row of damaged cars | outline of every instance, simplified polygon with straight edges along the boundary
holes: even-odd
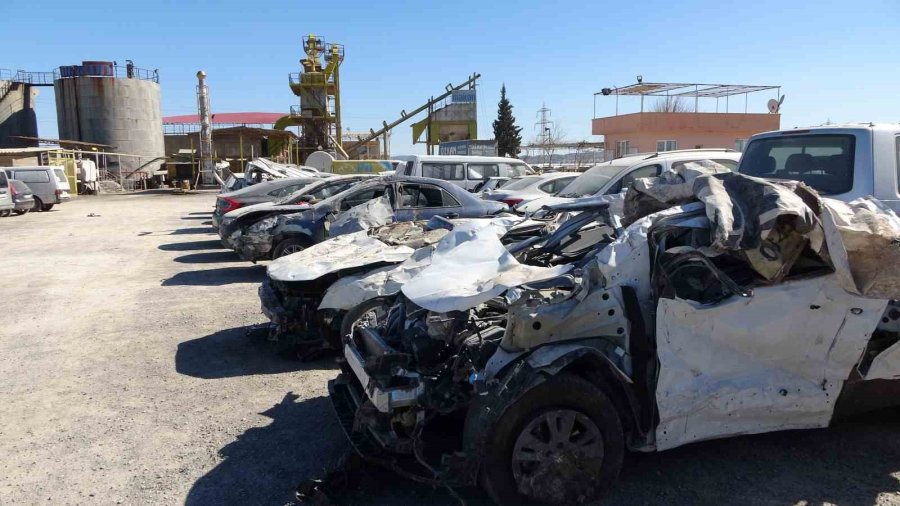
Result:
[[[299,187],[279,200],[259,203],[231,210],[215,221],[223,245],[237,252],[242,259],[253,261],[277,258],[302,251],[329,238],[394,222],[405,222],[428,219],[435,216],[450,218],[472,218],[492,216],[507,211],[507,206],[502,203],[481,200],[458,186],[443,180],[409,176],[383,176],[349,175],[296,183]]]
[[[544,207],[541,215],[417,216],[394,220],[396,191],[338,213],[328,211],[330,231],[345,213],[354,226],[271,262],[259,291],[262,309],[271,321],[270,341],[307,359],[327,354],[339,357],[341,372],[328,386],[335,413],[360,458],[418,481],[451,488],[480,484],[497,503],[579,503],[593,500],[614,484],[627,452],[661,451],[704,440],[780,430],[826,427],[839,416],[900,401],[900,219],[878,199],[862,198],[846,202],[822,196],[802,182],[748,176],[754,167],[731,168],[707,160],[665,165],[654,177],[638,178],[620,194],[562,199]]]
[[[480,484],[497,503],[578,503],[593,500],[614,484],[626,451],[662,451],[701,440],[780,430],[824,427],[841,414],[898,402],[896,379],[900,373],[900,269],[900,219],[876,199],[864,198],[847,203],[822,197],[803,183],[749,177],[705,163],[688,163],[653,178],[638,179],[614,212],[607,197],[579,199],[550,206],[552,219],[536,220],[508,215],[477,219],[434,217],[377,225],[329,239],[272,262],[260,291],[263,310],[273,321],[273,341],[339,354],[342,373],[328,384],[336,414],[360,457],[421,482],[450,487]]]

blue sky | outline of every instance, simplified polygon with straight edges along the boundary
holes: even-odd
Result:
[[[223,1],[168,0],[147,2],[46,0],[36,3],[1,1],[0,68],[40,71],[86,60],[134,60],[137,66],[160,70],[163,115],[195,113],[195,72],[202,67],[208,72],[213,112],[258,111],[286,112],[296,99],[287,86],[287,73],[298,71],[302,36],[311,32],[345,45],[346,57],[342,70],[344,126],[361,131],[396,118],[401,109],[411,110],[450,82],[460,82],[473,72],[482,73],[479,90],[479,138],[490,138],[500,87],[504,81],[527,140],[533,137],[537,110],[545,102],[554,119],[572,140],[589,138],[594,104],[592,94],[605,86],[632,84],[639,73],[646,81],[732,83],[781,85],[785,98],[782,127],[849,121],[900,121],[900,28],[900,2],[893,0],[842,2],[763,1],[734,3],[707,1],[594,2],[538,1],[375,2]],[[55,109],[51,89],[43,88],[37,103],[40,135],[56,136]],[[393,154],[422,151],[421,145],[412,147],[410,128],[404,125],[393,132]],[[597,100],[598,114],[612,113],[615,102],[608,98]],[[750,101],[749,109],[763,112],[769,94]],[[639,106],[622,101],[622,110]]]

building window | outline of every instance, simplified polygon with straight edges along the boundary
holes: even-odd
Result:
[[[616,158],[622,157],[628,155],[631,149],[630,145],[630,141],[626,140],[621,140],[616,142]]]
[[[748,139],[736,139],[735,141],[735,145],[734,149],[739,152],[743,152],[746,146],[747,140]]]
[[[656,144],[656,151],[658,152],[673,151],[677,149],[677,142],[674,140],[658,140]]]

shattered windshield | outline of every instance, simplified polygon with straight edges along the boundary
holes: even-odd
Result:
[[[813,134],[774,137],[757,139],[749,144],[738,169],[741,173],[752,176],[802,181],[824,195],[831,195],[844,193],[852,190],[855,141],[854,135],[832,135]]]
[[[620,172],[628,167],[627,165],[602,165],[593,167],[583,174],[577,177],[559,192],[559,197],[581,197],[596,194],[609,181]]]
[[[299,190],[292,193],[280,199],[275,201],[275,205],[281,205],[294,204],[299,203],[299,198],[313,188],[313,186],[317,184],[321,186],[324,183],[314,183],[304,187]]]

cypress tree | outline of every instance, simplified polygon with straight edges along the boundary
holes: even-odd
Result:
[[[497,142],[498,152],[499,157],[509,155],[515,158],[519,153],[522,140],[521,133],[522,128],[515,126],[515,118],[512,113],[513,108],[506,96],[505,83],[501,88],[501,96],[498,106],[498,117],[493,123],[494,137]]]

